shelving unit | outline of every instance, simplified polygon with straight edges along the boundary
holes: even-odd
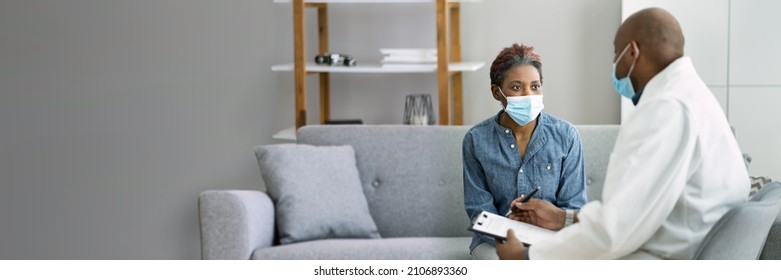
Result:
[[[272,66],[272,70],[280,72],[290,71],[294,72],[295,94],[295,127],[283,130],[273,136],[279,139],[295,139],[295,131],[306,124],[306,74],[319,74],[320,122],[325,123],[330,117],[329,82],[330,78],[329,73],[436,73],[438,83],[439,125],[463,125],[463,103],[462,72],[479,70],[485,63],[480,62],[461,62],[460,25],[460,12],[461,2],[480,2],[475,0],[454,1],[450,0],[273,0],[278,3],[292,3],[293,17],[294,57],[293,63]],[[340,3],[430,3],[435,2],[436,24],[437,64],[384,67],[383,65],[362,65],[351,67],[340,67],[322,66],[307,62],[305,55],[305,21],[304,8],[317,8],[318,36],[318,53],[328,53],[328,5]]]

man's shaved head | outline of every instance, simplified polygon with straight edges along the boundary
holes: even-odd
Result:
[[[618,30],[614,40],[614,45],[619,53],[629,42],[633,41],[637,42],[641,52],[646,54],[650,60],[660,66],[666,66],[674,60],[683,56],[684,51],[684,37],[680,25],[673,15],[663,9],[657,8],[648,8],[637,12],[625,20]]]

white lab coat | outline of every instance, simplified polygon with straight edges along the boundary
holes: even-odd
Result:
[[[578,214],[579,222],[563,229],[550,239],[530,246],[529,259],[603,259],[636,258],[691,259],[705,235],[730,207],[747,200],[750,186],[748,175],[739,148],[725,116],[717,101],[696,72],[689,57],[683,57],[676,60],[650,80],[635,111],[621,127],[616,143],[610,158],[603,190],[603,200],[587,203]]]

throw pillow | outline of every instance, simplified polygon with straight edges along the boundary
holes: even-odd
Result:
[[[332,238],[380,238],[377,228],[370,214],[366,198],[363,192],[356,163],[354,149],[350,146],[317,146],[294,144],[278,144],[255,147],[255,151],[263,179],[269,195],[275,203],[277,226],[281,244],[286,244],[303,241]]]
[[[772,179],[771,178],[759,176],[760,177],[749,176],[751,184],[750,195],[749,193],[749,198],[753,197],[763,186],[772,181]]]

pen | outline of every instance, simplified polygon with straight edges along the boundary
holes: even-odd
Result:
[[[520,203],[524,203],[528,201],[538,190],[539,192],[540,187],[537,187],[523,197],[523,198],[520,202]],[[506,212],[505,216],[510,216],[508,215],[513,212],[512,211],[513,206],[511,206],[507,213]]]

